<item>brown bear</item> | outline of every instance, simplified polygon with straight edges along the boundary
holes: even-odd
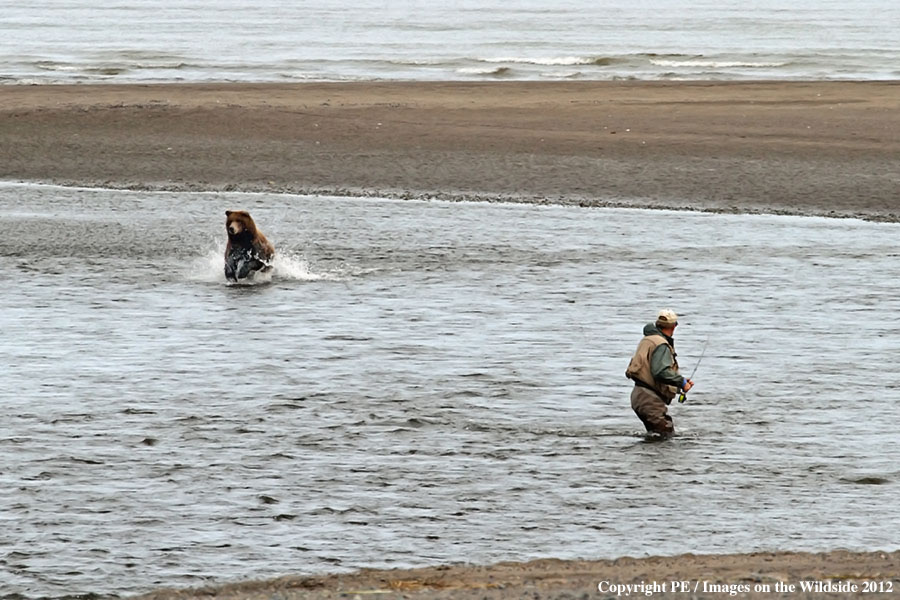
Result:
[[[250,214],[245,211],[226,211],[226,228],[228,240],[225,251],[225,275],[228,280],[235,281],[249,277],[258,271],[268,271],[271,267],[271,262],[274,255],[274,247],[258,229]]]

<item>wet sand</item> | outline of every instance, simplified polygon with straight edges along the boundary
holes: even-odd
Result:
[[[900,590],[900,553],[855,553],[836,551],[822,554],[796,553],[762,553],[708,556],[691,554],[672,557],[624,558],[608,561],[562,561],[549,559],[522,563],[504,563],[483,567],[447,566],[405,570],[365,570],[351,574],[303,577],[287,577],[266,582],[254,582],[190,590],[163,590],[142,596],[140,600],[172,600],[213,597],[223,600],[280,600],[356,598],[395,598],[457,600],[551,600],[628,597],[679,598],[805,598],[894,597]],[[803,592],[802,581],[822,586],[811,592]],[[623,585],[645,585],[629,590]]]
[[[900,82],[616,82],[380,83],[340,83],[276,84],[0,86],[0,179],[139,189],[233,190],[516,201],[842,216],[895,221],[900,219],[897,190],[900,179]]]

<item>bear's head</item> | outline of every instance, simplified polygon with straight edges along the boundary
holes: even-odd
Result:
[[[239,210],[236,211],[226,210],[226,230],[230,239],[241,238],[253,238],[257,236],[258,232],[255,222],[247,211]]]

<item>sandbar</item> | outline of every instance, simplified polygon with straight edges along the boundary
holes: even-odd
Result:
[[[370,82],[250,83],[0,86],[0,179],[80,186],[159,190],[234,190],[351,196],[521,202],[850,217],[887,221],[900,220],[897,189],[900,182],[900,81],[780,81],[720,82],[612,81],[509,82]]]

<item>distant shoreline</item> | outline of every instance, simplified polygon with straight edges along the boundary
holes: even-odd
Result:
[[[0,86],[0,179],[119,189],[237,191],[515,202],[847,217],[900,222],[900,81],[723,82],[508,82],[486,83],[444,82],[382,82],[267,84],[252,83]]]

